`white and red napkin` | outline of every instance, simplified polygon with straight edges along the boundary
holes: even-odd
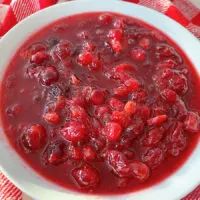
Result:
[[[194,35],[200,39],[200,10],[196,7],[188,0],[125,0],[127,1],[139,4],[156,10],[161,12],[175,20],[192,32]],[[57,3],[63,2],[63,0],[0,0],[0,37],[1,37],[21,20],[35,12],[46,7],[53,5]],[[22,192],[17,188],[0,172],[0,200],[22,200]],[[200,200],[200,185],[194,191],[187,195],[183,200]]]

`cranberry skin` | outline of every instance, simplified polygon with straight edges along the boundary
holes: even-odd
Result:
[[[48,60],[49,56],[45,51],[40,51],[32,55],[31,59],[31,63],[32,62],[38,65],[42,64],[44,61]]]
[[[107,13],[103,13],[105,14],[101,14],[98,18],[99,22],[104,25],[107,25],[112,23],[112,18],[113,18],[111,14]]]
[[[86,136],[86,128],[82,123],[74,121],[71,121],[68,126],[64,127],[60,132],[64,139],[70,142],[79,142],[84,140]]]
[[[51,112],[44,114],[44,116],[43,117],[45,121],[51,124],[57,125],[58,123],[59,125],[60,120],[60,116],[55,112]]]
[[[83,159],[83,155],[82,150],[80,147],[75,146],[71,144],[71,145],[68,146],[68,157],[74,160],[82,160]]]
[[[121,42],[117,40],[113,39],[110,41],[110,44],[114,53],[118,54],[121,53],[122,49],[123,50]]]
[[[72,170],[72,175],[77,183],[81,188],[96,188],[100,181],[100,179],[98,171],[94,168],[89,165],[83,165],[83,166],[76,168]]]
[[[136,112],[137,108],[137,106],[135,102],[133,101],[129,101],[125,104],[124,109],[125,113],[130,116],[134,114]]]
[[[122,29],[113,29],[109,31],[108,36],[110,38],[117,41],[121,41],[123,37],[123,33]]]
[[[105,126],[103,130],[103,133],[107,140],[110,141],[115,141],[119,140],[122,132],[122,128],[119,123],[113,122],[108,122]]]
[[[111,120],[118,123],[123,127],[127,127],[130,121],[130,118],[128,114],[127,116],[127,113],[123,111],[119,112],[121,111],[113,111],[111,118]]]
[[[39,76],[41,83],[46,86],[49,86],[54,83],[58,81],[59,77],[59,74],[55,67],[51,66],[49,67],[47,67],[43,70],[41,72]]]
[[[77,119],[81,121],[82,119],[82,121],[86,121],[88,117],[88,116],[84,108],[78,105],[72,105],[71,107],[70,105],[71,117],[71,118],[77,120]]]
[[[199,132],[200,130],[200,118],[198,114],[193,112],[188,112],[187,116],[184,122],[185,131],[186,130],[190,132]]]
[[[109,101],[109,104],[112,110],[122,111],[124,108],[124,103],[121,101],[115,98],[111,98]]]
[[[161,163],[164,159],[164,154],[162,150],[163,149],[161,149],[157,147],[155,148],[149,149],[146,153],[142,155],[142,161],[152,168],[152,169],[155,168],[161,164]]]
[[[127,88],[128,92],[132,92],[136,91],[139,87],[139,82],[135,79],[131,78],[131,79],[126,80],[124,83]]]
[[[57,165],[61,164],[67,160],[68,158],[68,157],[66,149],[67,149],[66,145],[61,141],[56,141],[54,142],[49,144],[46,148],[43,154],[43,159],[45,163],[53,165]]]
[[[55,62],[59,61],[60,59],[61,61],[69,57],[72,53],[72,44],[68,41],[66,40],[62,40],[52,49],[51,54],[52,58],[54,61]]]
[[[168,117],[166,116],[168,115],[160,115],[158,116],[157,116],[148,120],[147,119],[147,124],[150,126],[159,126],[163,124],[165,122],[166,122]]]
[[[79,54],[78,59],[78,63],[83,66],[86,66],[92,64],[93,60],[93,56],[91,52],[87,51],[84,51],[86,52],[81,52],[83,53]]]
[[[97,156],[95,150],[90,146],[87,146],[83,147],[83,151],[82,149],[83,153],[83,156],[84,160],[89,161],[95,160]]]
[[[104,91],[98,90],[93,90],[91,94],[90,99],[93,105],[100,105],[104,103],[105,99],[105,95]]]
[[[164,89],[161,93],[161,97],[168,103],[172,103],[172,104],[176,102],[177,96],[176,92],[175,92],[172,90],[168,89]]]
[[[107,163],[108,165],[117,176],[122,177],[128,177],[132,174],[130,172],[130,168],[128,168],[127,164],[127,160],[125,156],[120,152],[115,150],[110,150],[106,153],[106,157]]]
[[[135,178],[142,182],[146,181],[148,179],[150,175],[150,170],[148,166],[146,164],[139,161],[133,161],[127,166],[129,167],[131,172]]]
[[[135,67],[132,65],[127,63],[123,63],[118,65],[114,68],[114,73],[119,73],[130,72],[135,70]]]
[[[139,62],[143,62],[146,58],[146,53],[144,49],[143,51],[143,49],[139,47],[136,47],[131,50],[131,55],[132,59]]]
[[[151,147],[159,143],[160,140],[162,139],[164,130],[161,128],[155,128],[151,130],[150,130],[144,140],[143,143],[145,146],[149,146]]]
[[[140,39],[139,42],[139,46],[145,49],[149,49],[150,45],[151,47],[151,42],[149,38],[145,37],[144,37]]]
[[[29,151],[35,151],[40,149],[45,145],[46,141],[46,137],[47,137],[45,128],[41,125],[40,124],[37,124],[33,125],[22,133],[21,138],[21,143],[24,148]]]

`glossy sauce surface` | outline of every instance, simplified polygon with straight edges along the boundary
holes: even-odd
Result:
[[[163,34],[142,22],[132,18],[112,13],[88,13],[69,17],[56,22],[43,29],[31,37],[19,50],[11,62],[3,79],[1,91],[1,112],[4,129],[11,144],[29,165],[46,178],[55,182],[67,188],[84,192],[104,194],[115,194],[135,191],[152,185],[165,179],[181,166],[186,160],[198,142],[200,126],[199,114],[200,110],[199,77],[191,64],[181,50]]]

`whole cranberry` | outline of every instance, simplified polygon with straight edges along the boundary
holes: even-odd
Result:
[[[59,77],[59,74],[55,67],[51,66],[49,67],[47,67],[43,70],[41,72],[39,76],[40,80],[43,85],[48,86],[58,81]]]
[[[66,127],[62,128],[60,132],[64,139],[71,142],[78,142],[84,140],[86,136],[86,129],[85,124],[84,126],[81,122],[71,121]]]
[[[79,167],[72,170],[72,176],[73,176],[75,180],[81,188],[94,188],[99,184],[100,180],[99,174],[97,170],[89,165],[87,164],[88,165],[83,165]]]
[[[33,125],[32,125],[23,132],[21,136],[21,143],[26,150],[35,151],[40,149],[45,145],[47,137],[45,128],[41,125],[39,124],[35,124]]]
[[[119,140],[122,132],[122,128],[120,124],[115,122],[108,122],[105,126],[103,130],[103,134],[109,142],[110,141],[115,141]]]

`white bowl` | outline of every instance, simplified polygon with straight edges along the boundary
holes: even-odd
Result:
[[[74,192],[60,187],[54,184],[49,182],[40,176],[27,165],[11,147],[4,136],[2,128],[0,128],[0,165],[3,172],[9,179],[23,191],[35,199],[39,198],[41,200],[64,200],[68,199],[81,200],[131,200],[135,199],[140,200],[156,200],[160,199],[165,200],[172,200],[179,199],[188,193],[200,183],[199,168],[200,170],[200,143],[195,149],[190,157],[180,169],[170,177],[158,184],[149,188],[136,192],[123,195],[109,196],[88,195]],[[3,37],[0,42],[0,81],[2,78],[5,70],[16,51],[30,35],[52,22],[60,18],[79,13],[99,11],[111,11],[135,17],[144,21],[156,27],[161,30],[172,39],[181,47],[192,62],[200,75],[200,59],[199,55],[200,49],[200,43],[194,36],[179,24],[167,17],[153,10],[133,4],[114,0],[103,1],[87,0],[78,0],[72,2],[62,3],[39,12],[29,17],[18,24]]]

